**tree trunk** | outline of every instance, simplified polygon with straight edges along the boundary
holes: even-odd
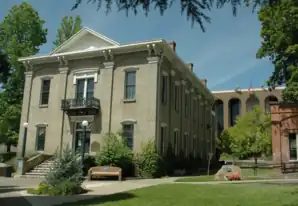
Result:
[[[11,152],[11,144],[7,143],[9,144],[6,144],[6,152]]]

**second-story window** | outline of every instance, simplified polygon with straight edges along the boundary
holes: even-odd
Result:
[[[187,93],[185,93],[185,99],[184,104],[185,102],[184,106],[185,104],[185,117],[188,117],[189,107],[189,94]]]
[[[174,85],[174,107],[176,111],[179,111],[179,87],[176,85]]]
[[[124,96],[125,100],[135,100],[136,98],[136,71],[130,71],[125,73],[125,92]]]
[[[90,98],[94,97],[94,78],[89,78],[85,79],[77,79],[76,88],[76,99],[92,99]]]
[[[196,112],[197,108],[197,104],[196,106],[197,102],[194,98],[193,103],[193,112],[192,110],[193,117],[193,121],[197,121],[196,120],[197,110]]]
[[[43,81],[42,79],[41,95],[40,104],[43,105],[48,105],[49,101],[49,97],[50,91],[51,80],[49,79],[44,79]]]
[[[162,78],[162,89],[161,93],[162,97],[161,96],[162,100],[162,103],[165,104],[166,104],[167,98],[167,76],[163,75]]]

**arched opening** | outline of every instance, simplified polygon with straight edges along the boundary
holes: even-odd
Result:
[[[254,95],[249,95],[251,96],[247,99],[246,104],[246,112],[248,112],[252,110],[254,110],[252,109],[256,106],[259,106],[259,99]]]
[[[278,102],[278,100],[276,96],[271,95],[271,96],[266,97],[265,102],[265,111],[266,113],[270,113],[270,103],[273,102]]]
[[[240,115],[241,107],[241,102],[238,98],[234,98],[229,100],[229,126],[231,127],[235,125],[236,123],[237,116]]]
[[[218,133],[216,134],[220,135],[224,128],[224,104],[222,100],[218,99],[217,99],[214,104],[214,109],[216,116],[217,125],[217,129]]]

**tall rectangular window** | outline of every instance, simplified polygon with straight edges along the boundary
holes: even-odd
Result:
[[[193,116],[193,121],[196,121],[197,110],[196,112],[197,108],[196,102],[197,104],[197,102],[194,98],[193,103],[193,108],[192,106],[193,110],[192,112]]]
[[[166,133],[167,131],[166,130],[167,128],[163,126],[162,126],[160,130],[160,152],[162,156],[164,154],[165,144],[164,146],[165,142],[165,140],[167,133]]]
[[[179,111],[179,87],[176,85],[174,85],[174,107],[176,111]]]
[[[90,98],[94,97],[94,78],[87,78],[85,79],[77,79],[76,84],[76,99],[81,99],[79,100],[86,99],[92,99]]]
[[[162,97],[161,97],[163,105],[164,104],[166,104],[167,96],[167,76],[163,75],[162,78],[162,91],[161,93]]]
[[[186,147],[188,147],[187,143],[188,139],[188,134],[184,134],[183,142],[183,146],[184,148],[183,149],[185,153],[185,155],[188,155],[188,148]]]
[[[51,80],[49,79],[46,79],[42,80],[41,92],[41,96],[40,103],[42,105],[48,105],[49,101],[49,97],[50,91]]]
[[[188,117],[189,107],[189,96],[186,92],[185,95],[185,100],[184,101],[185,105],[184,110],[185,108],[185,117]]]
[[[179,135],[179,131],[174,131],[174,142],[173,146],[174,154],[177,155],[178,155],[179,151],[178,150],[178,143]]]
[[[44,151],[45,143],[46,131],[46,127],[44,126],[37,126],[36,141],[36,150],[39,151]]]
[[[289,148],[290,160],[296,160],[298,159],[297,156],[298,158],[297,153],[297,137],[296,133],[289,133]]]
[[[122,128],[123,130],[123,136],[126,142],[128,147],[131,149],[133,149],[133,145],[134,133],[134,125],[132,124],[124,124]]]
[[[125,94],[124,98],[127,100],[135,100],[136,98],[136,71],[129,71],[125,73]]]

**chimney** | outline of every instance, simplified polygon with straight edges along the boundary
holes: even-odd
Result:
[[[176,42],[174,41],[172,41],[167,44],[172,48],[175,53],[176,51]]]
[[[188,68],[192,71],[193,71],[193,63],[187,63]]]
[[[206,88],[207,86],[207,79],[201,79],[201,81]]]

